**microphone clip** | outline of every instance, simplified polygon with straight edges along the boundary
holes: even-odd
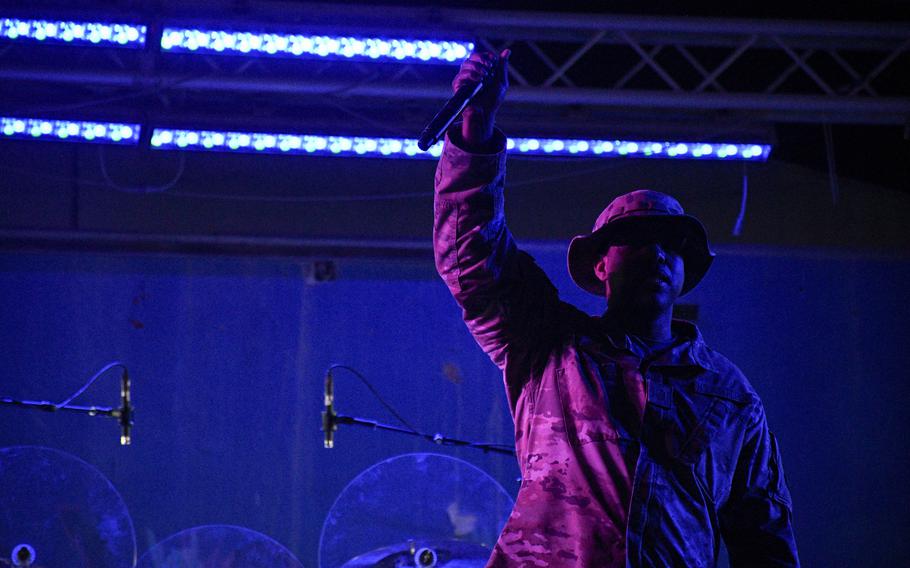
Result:
[[[131,445],[131,430],[134,423],[133,413],[134,413],[131,403],[130,380],[127,370],[124,368],[121,380],[121,405],[119,409],[115,411],[115,415],[121,427],[120,445]]]
[[[322,413],[322,429],[325,434],[324,437],[324,447],[330,449],[334,447],[334,432],[337,431],[337,416],[332,405],[328,405]]]

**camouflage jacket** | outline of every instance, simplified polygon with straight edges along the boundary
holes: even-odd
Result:
[[[501,368],[515,426],[515,440],[522,480],[515,505],[487,566],[529,567],[716,566],[722,538],[733,566],[798,566],[791,520],[792,507],[775,438],[769,431],[759,397],[739,370],[724,357],[706,346],[694,325],[674,321],[674,333],[685,338],[653,362],[636,359],[621,334],[614,334],[604,318],[592,317],[559,300],[557,291],[531,257],[518,249],[505,224],[503,210],[505,152],[487,155],[469,154],[448,139],[436,172],[434,242],[437,270],[461,307],[470,331],[495,364]],[[628,382],[630,375],[640,383],[638,416]],[[501,148],[505,138],[497,131]]]

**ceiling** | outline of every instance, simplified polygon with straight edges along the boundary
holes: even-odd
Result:
[[[910,214],[910,22],[906,3],[869,1],[858,7],[838,2],[826,7],[823,21],[810,8],[754,3],[718,9],[709,3],[670,3],[497,2],[493,11],[480,2],[314,4],[309,2],[149,1],[83,2],[78,9],[61,0],[4,1],[5,13],[51,17],[126,17],[151,24],[151,44],[145,51],[0,43],[0,115],[125,120],[151,125],[415,136],[449,94],[454,66],[164,54],[153,47],[162,23],[175,22],[261,26],[265,29],[435,30],[512,48],[513,82],[499,122],[510,135],[604,135],[766,139],[775,143],[769,162],[749,166],[662,160],[559,161],[525,158],[510,161],[510,220],[517,234],[540,240],[563,239],[588,228],[578,211],[598,210],[606,197],[633,187],[659,187],[676,194],[707,224],[717,244],[908,249],[904,218]],[[425,240],[429,230],[426,208],[433,162],[165,152],[149,151],[147,135],[139,148],[108,148],[82,144],[0,141],[0,228],[7,245],[65,247],[75,239],[89,248],[122,250],[125,240],[102,235],[144,235],[128,241],[136,250],[248,250],[301,252],[300,239]],[[749,181],[749,204],[743,235],[729,232],[741,206],[741,188]],[[246,242],[247,237],[290,240]]]
[[[491,12],[489,2],[465,1],[421,2],[400,0],[387,7],[364,1],[330,5],[309,2],[205,1],[127,1],[83,2],[77,10],[60,0],[6,1],[6,13],[58,15],[126,15],[146,21],[240,22],[274,27],[304,23],[377,29],[387,21],[401,29],[414,13],[444,29],[479,35],[492,47],[513,46],[512,66],[529,82],[525,86],[512,79],[513,98],[502,112],[502,123],[513,133],[581,134],[586,130],[687,136],[759,136],[776,142],[771,159],[808,166],[829,176],[832,165],[837,175],[910,192],[910,118],[867,116],[848,106],[814,116],[801,102],[782,111],[723,106],[746,92],[760,96],[764,86],[780,78],[773,104],[794,93],[804,98],[823,94],[812,76],[814,71],[838,99],[855,82],[832,57],[840,56],[861,76],[892,52],[895,56],[869,84],[879,97],[910,106],[910,44],[901,45],[902,33],[910,34],[910,3],[898,1],[839,2],[826,5],[822,19],[817,8],[802,4],[679,2],[496,2]],[[80,49],[65,50],[57,46],[5,45],[0,60],[9,71],[30,71],[30,80],[4,80],[0,86],[4,111],[47,115],[75,113],[83,117],[128,118],[145,123],[159,121],[199,125],[286,125],[305,115],[309,124],[328,130],[413,135],[442,102],[453,68],[445,66],[414,66],[402,73],[388,65],[340,65],[336,63],[222,58],[163,57],[148,49],[144,52]],[[766,34],[700,93],[692,88],[704,78],[692,65],[713,69],[749,35],[731,35],[729,45],[709,45],[716,32],[673,40],[648,63],[633,50],[658,49],[658,40],[644,36],[646,27],[658,22],[674,26],[690,21],[713,22],[722,27],[736,19],[759,31],[763,23],[833,26],[898,27],[893,46],[872,55],[847,34],[818,45],[801,44],[807,35]],[[375,97],[292,90],[263,92],[220,87],[196,88],[166,82],[210,77],[258,83],[288,79],[297,85],[320,80],[400,85],[402,94]],[[586,13],[585,19],[632,19],[618,34],[628,33],[636,43],[604,40],[586,52],[546,89],[545,77],[577,51],[589,32],[581,28],[556,38],[555,25],[543,31],[538,22],[547,19],[546,12],[562,18]],[[595,104],[574,101],[571,94],[586,90],[597,94],[622,92],[653,93],[662,96],[691,95],[688,102],[628,108],[621,103]],[[610,88],[637,63],[641,67],[619,90]],[[566,98],[557,105],[534,98],[554,91]],[[84,71],[83,79],[60,81],[61,71]],[[770,43],[778,36],[789,44],[789,53]],[[793,67],[793,56],[803,54],[807,69]],[[524,18],[532,22],[522,26],[506,26],[501,23]],[[496,14],[496,23],[484,27],[485,14]],[[869,90],[854,99],[868,104]],[[119,72],[120,82],[111,83],[108,76]],[[828,146],[823,123],[831,125]]]

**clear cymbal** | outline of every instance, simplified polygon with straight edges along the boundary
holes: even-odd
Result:
[[[414,547],[418,548],[427,543],[437,543],[450,560],[457,560],[459,555],[467,556],[462,560],[482,566],[511,511],[513,500],[495,480],[478,468],[460,459],[434,453],[417,453],[397,456],[374,465],[364,471],[348,484],[335,501],[323,525],[319,553],[320,568],[338,568],[342,566],[363,566],[367,564],[346,564],[350,562],[360,562],[365,558],[380,561]],[[486,550],[484,557],[477,549]]]
[[[136,568],[303,568],[301,564],[288,549],[268,536],[246,528],[228,525],[206,525],[187,529],[169,537],[153,547],[140,558]]]
[[[14,549],[21,564],[37,567],[98,568],[133,568],[136,556],[136,546],[133,525],[123,500],[105,476],[94,467],[73,455],[50,448],[34,446],[0,447],[0,562],[11,561]]]

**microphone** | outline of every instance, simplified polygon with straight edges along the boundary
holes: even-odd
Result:
[[[121,428],[121,434],[120,441],[121,445],[131,445],[131,430],[133,423],[133,412],[131,404],[130,387],[130,381],[127,369],[124,367],[121,379],[121,406],[118,412],[118,418]]]
[[[330,449],[334,447],[334,433],[337,429],[336,416],[333,405],[334,399],[332,370],[329,368],[326,373],[324,391],[324,399],[325,409],[322,413],[322,429],[324,432],[324,447]]]
[[[478,93],[483,89],[485,82],[465,84],[458,88],[453,95],[422,131],[418,140],[418,146],[422,151],[426,151],[440,139],[451,124]]]

